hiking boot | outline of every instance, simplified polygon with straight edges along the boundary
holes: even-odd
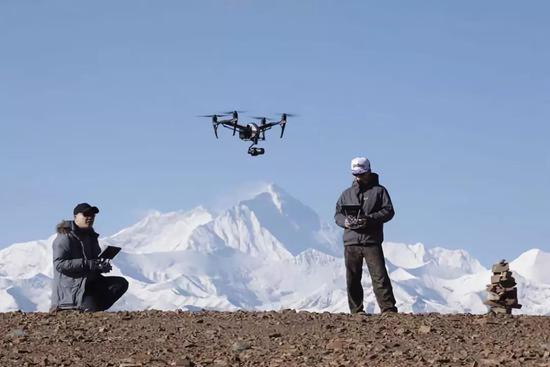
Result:
[[[390,309],[383,311],[381,314],[382,317],[390,317],[394,316],[398,314],[397,310],[391,309]]]

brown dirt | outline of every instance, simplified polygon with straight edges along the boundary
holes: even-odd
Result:
[[[376,315],[358,316],[339,314],[299,312],[286,310],[277,312],[162,312],[158,311],[106,313],[61,312],[56,314],[34,313],[0,313],[0,366],[113,366],[122,367],[155,366],[427,366],[550,366],[550,317],[516,316],[441,315],[437,314],[416,315],[402,314],[386,317]]]

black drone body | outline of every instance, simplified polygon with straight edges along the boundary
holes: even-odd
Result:
[[[218,128],[220,125],[228,129],[232,130],[234,137],[237,132],[240,139],[246,141],[251,141],[252,143],[248,150],[248,155],[257,156],[266,153],[264,148],[255,147],[260,140],[265,140],[265,132],[273,127],[277,125],[281,126],[281,131],[280,138],[283,137],[288,117],[293,116],[292,114],[282,113],[280,121],[273,121],[266,117],[251,117],[254,119],[259,121],[259,123],[252,122],[245,125],[239,123],[239,113],[244,111],[233,111],[220,114],[208,115],[202,115],[199,117],[211,117],[215,136],[218,138]],[[219,119],[227,116],[232,116],[228,119]]]

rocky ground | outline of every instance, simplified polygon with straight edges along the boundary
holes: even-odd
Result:
[[[126,367],[149,366],[424,366],[428,365],[447,366],[550,366],[550,317],[453,315],[428,314],[420,315],[401,314],[387,317],[377,315],[359,316],[340,314],[300,312],[286,310],[275,312],[162,312],[158,311],[105,313],[60,312],[56,314],[36,313],[0,313],[0,366],[109,366]]]

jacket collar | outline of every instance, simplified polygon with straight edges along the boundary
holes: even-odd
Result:
[[[56,228],[57,229],[57,233],[62,234],[72,234],[78,237],[82,236],[87,235],[98,238],[99,234],[95,232],[93,228],[90,230],[83,230],[78,227],[73,221],[69,220],[64,220],[58,224]]]

